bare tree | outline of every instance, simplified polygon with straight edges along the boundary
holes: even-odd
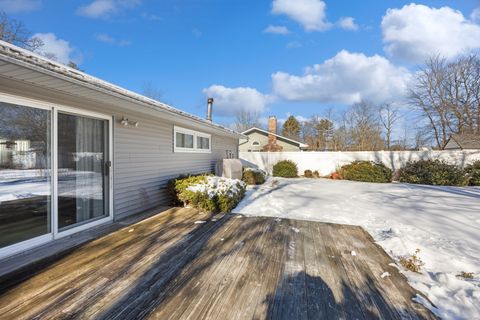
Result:
[[[381,126],[378,120],[377,114],[373,105],[365,101],[360,102],[352,105],[347,111],[344,116],[344,127],[348,134],[347,148],[350,150],[359,151],[370,151],[383,149],[384,145],[384,141],[381,136]]]
[[[237,113],[235,117],[235,121],[233,125],[234,129],[238,132],[242,132],[251,128],[254,127],[262,128],[262,126],[259,120],[260,119],[260,115],[258,112],[254,111],[246,110],[242,109]]]
[[[469,133],[480,134],[480,57],[475,54],[460,57],[450,62],[438,56],[434,56],[427,60],[424,67],[416,74],[416,78],[409,91],[409,103],[419,110],[428,123],[432,138],[439,149],[443,147],[452,133]]]
[[[23,22],[13,19],[9,18],[5,12],[0,12],[0,39],[26,49],[33,51],[37,50],[44,45],[41,39],[31,36],[31,32],[26,28]]]
[[[392,144],[392,136],[395,124],[399,119],[400,117],[398,108],[397,108],[390,103],[386,103],[381,105],[379,109],[379,118],[385,132],[385,140],[386,147],[389,151]]]

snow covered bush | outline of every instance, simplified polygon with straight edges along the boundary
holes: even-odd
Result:
[[[476,161],[471,164],[466,166],[465,169],[465,173],[467,174],[468,184],[468,185],[473,186],[480,186],[480,161]]]
[[[199,176],[192,176],[175,180],[174,187],[178,200],[186,206],[192,206],[210,212],[229,212],[238,204],[245,194],[246,184],[240,180],[218,177],[211,175],[201,175]]]
[[[464,170],[458,167],[439,160],[417,160],[419,161],[409,162],[399,170],[397,174],[399,183],[400,182],[416,184],[437,185],[460,186],[465,186],[468,182],[468,178]]]
[[[272,175],[275,177],[293,178],[298,177],[298,169],[296,163],[290,160],[284,160],[277,163],[273,166]]]
[[[257,185],[262,184],[265,182],[266,178],[266,172],[260,169],[254,168],[248,168],[248,167],[243,169],[243,173],[242,180],[243,181],[248,185]]]
[[[391,182],[393,171],[381,163],[377,163],[368,161],[356,161],[349,164],[342,166],[338,172],[338,173],[342,179],[356,181],[369,182],[386,183]]]

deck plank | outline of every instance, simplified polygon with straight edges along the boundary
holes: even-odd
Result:
[[[85,244],[42,270],[31,269],[32,276],[21,283],[0,292],[0,319],[45,319],[68,318],[127,319],[357,319],[371,318],[396,319],[402,318],[421,319],[435,319],[426,308],[411,300],[416,293],[397,270],[389,265],[392,261],[364,230],[359,227],[263,217],[245,217],[231,214],[221,217],[202,214],[193,209],[177,208],[152,217]],[[380,278],[382,271],[389,271],[392,277]],[[352,250],[357,251],[357,256],[350,255]],[[199,219],[205,223],[195,223]]]

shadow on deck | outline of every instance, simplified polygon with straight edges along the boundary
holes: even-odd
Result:
[[[359,227],[284,219],[244,217],[237,215],[213,216],[190,209],[174,208],[81,246],[40,270],[30,269],[30,276],[0,293],[0,317],[9,319],[24,318],[72,318],[127,319],[149,318],[160,319],[320,319],[328,318],[359,319],[381,318],[388,319],[412,318],[429,319],[433,317],[427,309],[412,300],[416,294],[396,268],[389,265],[392,261],[384,251],[373,243],[372,238]],[[382,278],[383,272],[389,272],[391,276]]]

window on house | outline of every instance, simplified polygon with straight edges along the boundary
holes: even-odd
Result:
[[[255,146],[259,146],[260,145],[258,141],[255,141],[251,143],[253,144],[251,145]]]
[[[179,132],[176,132],[176,147],[179,148],[184,148],[193,149],[193,135],[188,134]]]
[[[174,152],[200,152],[207,153],[211,152],[211,135],[204,133],[196,131],[175,126],[174,129]]]
[[[197,136],[197,149],[208,150],[210,149],[210,138],[201,136]]]

